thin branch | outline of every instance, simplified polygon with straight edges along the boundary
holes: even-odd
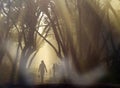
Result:
[[[35,30],[39,35],[40,36],[53,48],[57,55],[58,55],[58,52],[54,45],[51,43],[42,35],[36,30]]]

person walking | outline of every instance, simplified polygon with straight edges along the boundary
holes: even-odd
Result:
[[[43,60],[42,60],[39,67],[40,76],[40,80],[42,84],[44,81],[44,76],[46,71],[47,73],[47,69],[45,64]]]

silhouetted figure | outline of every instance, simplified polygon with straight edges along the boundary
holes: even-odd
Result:
[[[53,64],[53,68],[52,66],[53,72],[53,77],[55,78],[56,77],[55,72],[56,74],[56,64]]]
[[[43,60],[42,60],[40,65],[39,68],[40,76],[41,82],[42,84],[44,80],[45,70],[47,73],[47,69],[45,64]]]

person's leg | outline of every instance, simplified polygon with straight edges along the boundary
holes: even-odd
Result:
[[[41,74],[41,83],[43,83],[44,79],[44,74]]]

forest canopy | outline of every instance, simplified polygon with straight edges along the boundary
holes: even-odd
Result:
[[[15,83],[22,84],[26,83],[26,76],[30,70],[30,68],[36,64],[34,63],[36,55],[39,53],[39,50],[47,44],[51,47],[48,51],[54,53],[57,58],[61,61],[65,62],[65,67],[67,76],[60,78],[68,81],[68,79],[73,74],[69,72],[73,69],[78,75],[83,74],[93,70],[98,66],[101,65],[106,69],[106,71],[113,75],[117,75],[116,76],[117,83],[120,78],[119,74],[120,72],[119,64],[120,66],[120,0],[0,0],[0,58],[0,83],[5,83],[4,79],[6,79],[8,83],[14,84]],[[5,68],[9,68],[8,72],[6,72]],[[6,78],[2,77],[5,72]],[[41,56],[41,53],[38,55]],[[34,85],[35,79],[33,83]]]

